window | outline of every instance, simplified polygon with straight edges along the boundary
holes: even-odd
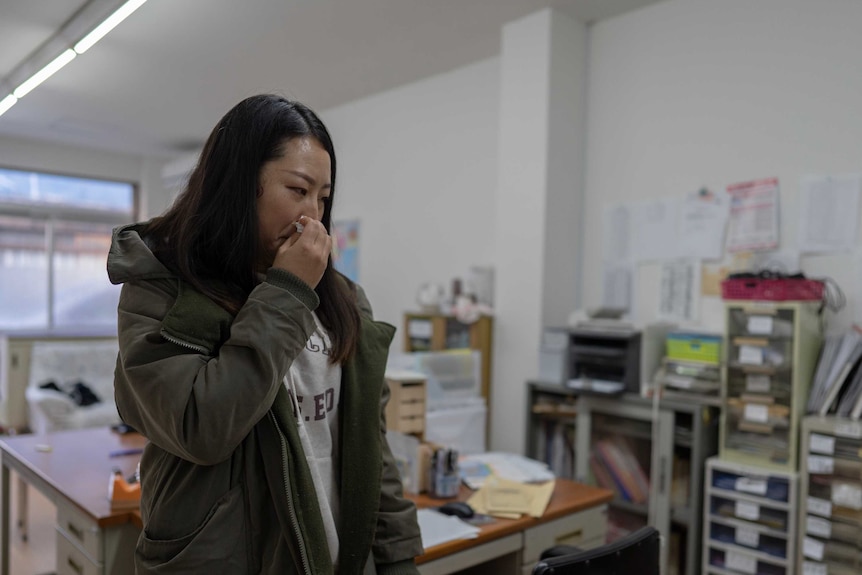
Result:
[[[89,179],[0,168],[0,331],[28,329],[78,329],[116,327],[116,310],[120,287],[111,285],[106,275],[106,263],[113,227],[134,220],[134,186],[128,183]]]

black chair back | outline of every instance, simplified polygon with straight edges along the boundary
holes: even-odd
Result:
[[[597,548],[542,560],[534,567],[532,575],[659,575],[659,563],[660,541],[659,533],[654,527],[644,527],[613,542]]]

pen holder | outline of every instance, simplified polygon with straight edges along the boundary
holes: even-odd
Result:
[[[429,471],[429,496],[437,498],[451,498],[457,496],[459,492],[460,482],[460,476],[458,468],[457,455],[457,451],[446,449],[437,449],[432,456],[432,462]]]

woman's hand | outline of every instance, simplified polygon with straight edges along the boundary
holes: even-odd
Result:
[[[277,250],[272,266],[291,272],[313,288],[317,286],[325,271],[332,248],[332,239],[321,222],[305,216],[301,216],[298,222],[300,226],[294,229],[283,244]]]

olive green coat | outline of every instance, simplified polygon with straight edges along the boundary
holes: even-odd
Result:
[[[150,440],[141,459],[143,532],[138,543],[135,562],[138,575],[184,573],[325,575],[333,571],[312,479],[306,463],[283,378],[316,326],[311,313],[319,303],[314,290],[284,270],[271,269],[235,317],[183,282],[158,261],[139,234],[140,224],[116,228],[107,262],[110,281],[123,285],[119,306],[119,353],[115,377],[115,396],[120,416]],[[362,318],[360,342],[354,358],[342,365],[342,397],[340,406],[340,473],[339,574],[417,574],[412,558],[423,552],[413,503],[403,498],[399,476],[385,437],[383,409],[389,393],[383,376],[388,349],[394,333],[393,326],[372,320],[365,296],[357,289]]]

